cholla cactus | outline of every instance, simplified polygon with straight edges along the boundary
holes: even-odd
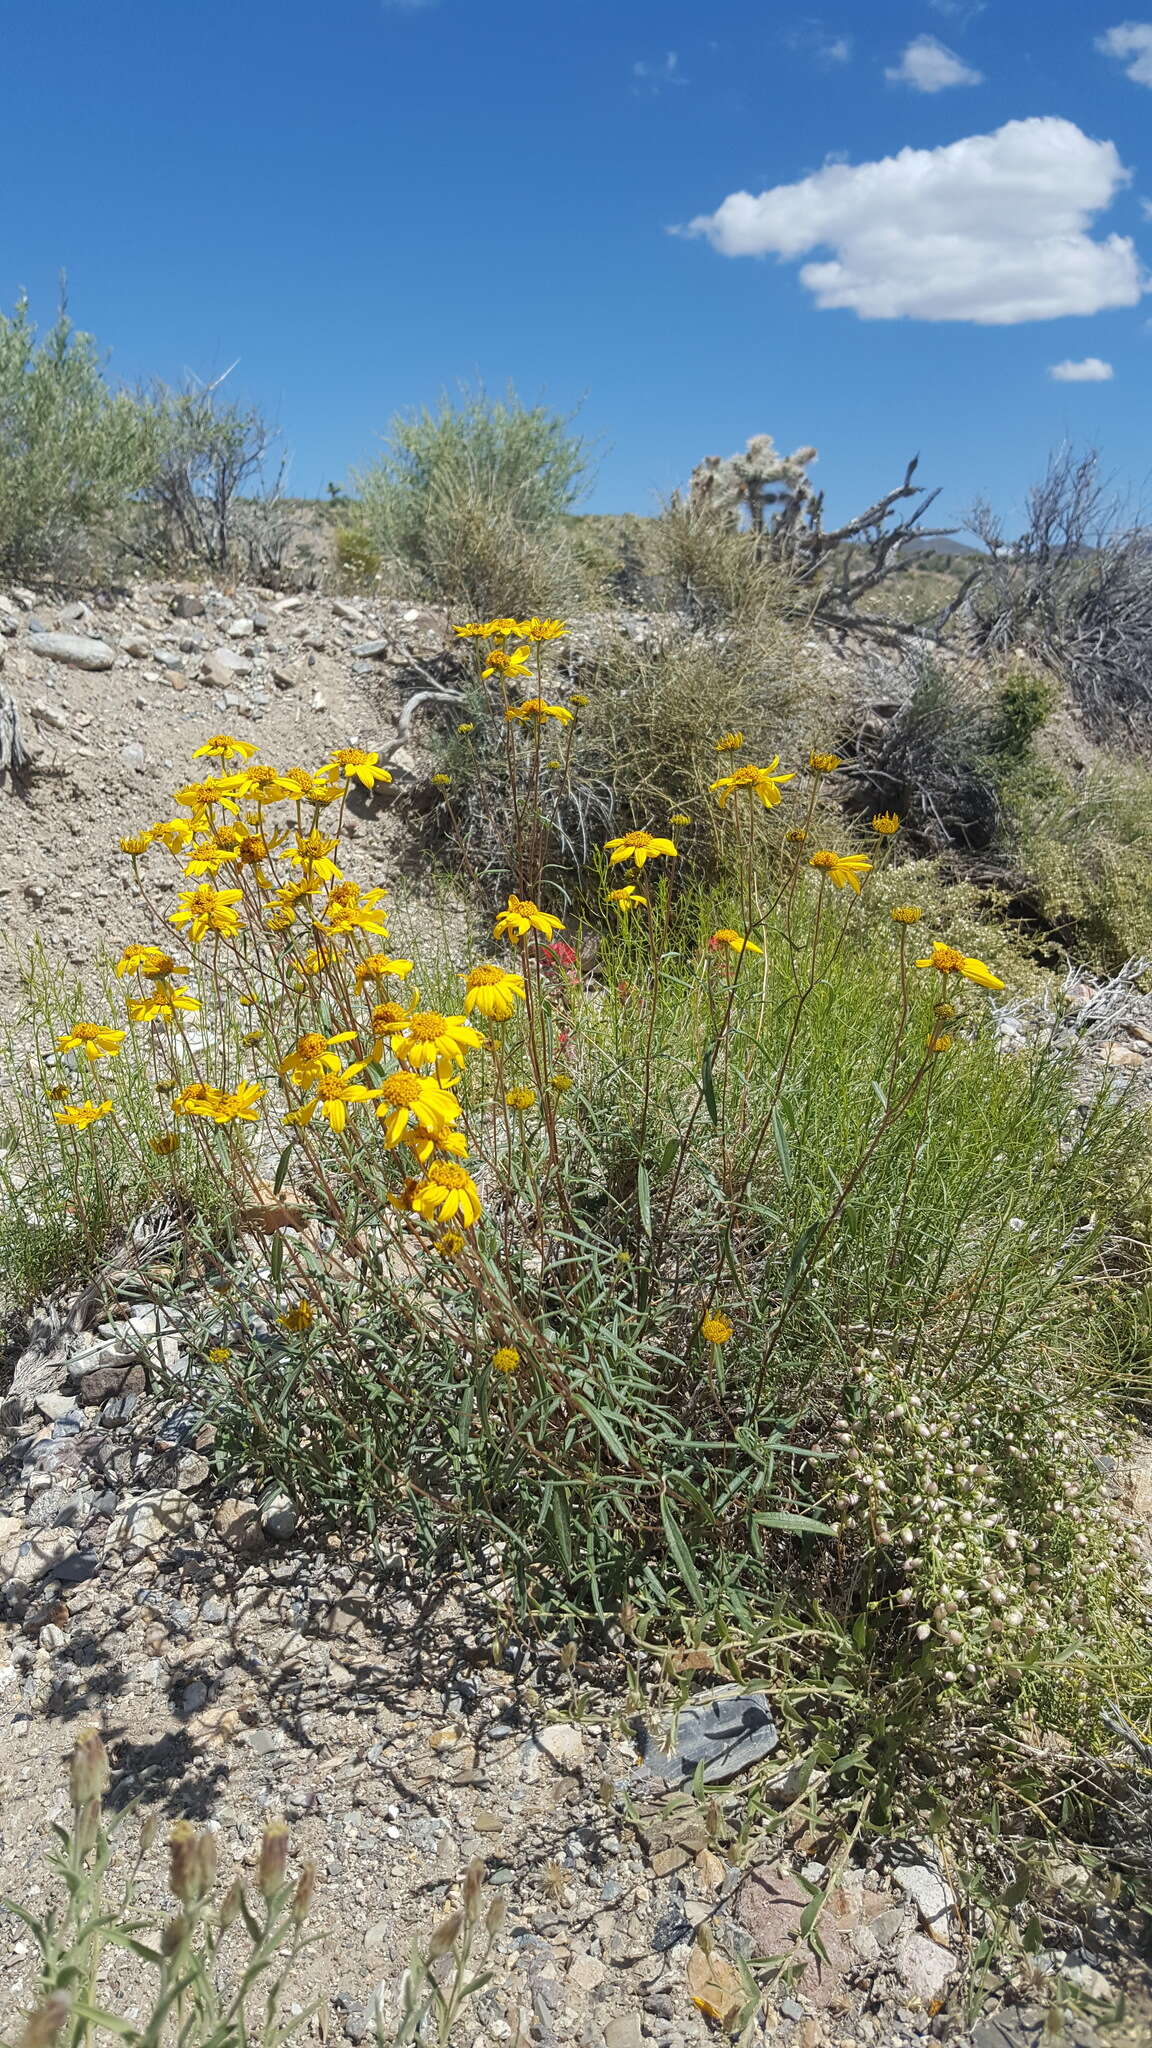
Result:
[[[736,527],[745,513],[752,532],[764,532],[766,508],[772,504],[786,505],[792,514],[814,494],[806,469],[817,457],[817,449],[804,445],[786,456],[779,452],[770,434],[751,436],[744,451],[726,458],[708,457],[692,472],[690,501],[695,508],[707,509]]]

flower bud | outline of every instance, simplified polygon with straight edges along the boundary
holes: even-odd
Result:
[[[161,1932],[160,1943],[161,1954],[169,1960],[176,1955],[187,1940],[190,1930],[190,1923],[185,1915],[180,1914],[166,1922]]]
[[[70,1763],[70,1792],[73,1809],[77,1811],[93,1800],[99,1801],[107,1790],[110,1782],[110,1771],[107,1753],[99,1733],[95,1728],[82,1730],[77,1738]]]
[[[311,1909],[316,1885],[316,1865],[308,1861],[303,1867],[297,1883],[291,1909],[291,1916],[295,1925],[302,1924]]]
[[[225,1894],[220,1905],[218,1919],[220,1928],[225,1931],[232,1926],[240,1913],[243,1901],[243,1887],[239,1879],[235,1879]]]
[[[477,1916],[480,1894],[485,1874],[485,1865],[482,1859],[475,1858],[470,1861],[465,1874],[463,1886],[463,1906],[465,1918],[471,1925]]]
[[[258,1887],[263,1898],[267,1901],[285,1882],[289,1843],[289,1836],[286,1824],[281,1821],[272,1823],[265,1828],[261,1843],[258,1871]]]
[[[185,1820],[174,1824],[169,1836],[169,1887],[175,1897],[184,1905],[192,1904],[199,1896],[199,1858],[197,1833],[191,1823]]]
[[[427,1953],[427,1961],[432,1962],[446,1955],[453,1947],[461,1931],[463,1924],[463,1914],[455,1913],[447,1918],[434,1930],[429,1942]]]
[[[61,1990],[51,1995],[28,2016],[19,2040],[19,2048],[49,2048],[68,2019],[71,2011],[71,1996]]]
[[[485,1923],[486,1931],[490,1939],[495,1939],[503,1930],[506,1923],[508,1910],[506,1897],[501,1893],[494,1897],[489,1907]]]

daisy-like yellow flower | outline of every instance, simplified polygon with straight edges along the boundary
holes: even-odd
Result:
[[[285,1124],[308,1125],[317,1111],[335,1133],[342,1133],[346,1129],[348,1106],[374,1100],[379,1091],[368,1087],[356,1079],[367,1063],[362,1060],[350,1066],[319,1075],[312,1084],[314,1092],[305,1102],[284,1117]]]
[[[458,1257],[465,1245],[465,1238],[458,1232],[449,1230],[443,1233],[434,1246],[435,1251],[442,1257],[449,1259]]]
[[[841,758],[833,754],[824,752],[815,751],[809,754],[809,767],[812,772],[821,775],[834,773],[842,764]]]
[[[218,734],[212,736],[201,746],[193,750],[192,759],[213,758],[223,761],[232,758],[247,761],[254,759],[258,749],[253,745],[228,734]]]
[[[56,1084],[46,1089],[47,1099],[54,1101],[67,1101],[70,1093],[70,1088],[65,1084]]]
[[[217,936],[232,937],[240,931],[239,915],[235,906],[242,901],[242,891],[238,889],[217,889],[209,884],[201,884],[194,889],[180,894],[180,909],[170,914],[169,921],[175,925],[187,927],[187,934],[193,943],[200,943],[210,932]]]
[[[329,758],[332,765],[344,779],[357,781],[365,788],[370,790],[378,783],[391,783],[393,778],[389,770],[379,765],[379,754],[354,747],[345,747],[334,750]]]
[[[679,853],[676,845],[668,838],[655,835],[643,830],[635,830],[605,842],[606,848],[610,855],[609,866],[632,861],[639,872],[648,860],[661,856],[674,857]]]
[[[956,949],[937,941],[933,945],[932,955],[915,962],[917,967],[934,969],[942,975],[957,974],[979,986],[992,991],[1003,989],[1006,984],[992,972],[988,966],[977,958],[965,956]]]
[[[451,785],[452,777],[447,773],[442,772],[434,774],[430,779],[433,785],[440,787],[447,787]]]
[[[57,1039],[57,1049],[62,1052],[73,1051],[81,1052],[93,1063],[103,1057],[115,1056],[119,1052],[127,1033],[121,1029],[115,1029],[81,1020],[73,1026],[70,1031]]]
[[[457,1220],[465,1230],[472,1228],[482,1213],[482,1206],[476,1185],[466,1170],[453,1161],[433,1161],[429,1166],[424,1181],[412,1192],[411,1205],[414,1212],[426,1220],[447,1223]]]
[[[542,727],[548,719],[556,719],[561,725],[573,722],[573,713],[564,706],[550,704],[542,698],[536,697],[524,700],[520,705],[506,707],[505,718],[508,722],[530,722]]]
[[[634,884],[630,884],[607,891],[607,898],[621,914],[626,914],[635,907],[648,905],[649,899],[637,890]]]
[[[517,1370],[521,1361],[520,1352],[514,1347],[505,1345],[497,1348],[493,1353],[491,1363],[494,1370],[502,1374],[509,1375]]]
[[[710,790],[716,793],[719,806],[724,809],[729,797],[746,790],[751,800],[758,800],[767,810],[776,806],[782,801],[780,785],[794,779],[794,772],[777,772],[780,760],[778,755],[766,768],[747,763],[728,776],[719,778],[710,785]]]
[[[130,942],[124,948],[114,970],[119,979],[130,973],[149,975],[167,975],[174,970],[175,964],[167,953],[155,945],[141,942]]]
[[[150,828],[141,832],[121,837],[119,842],[120,848],[124,853],[136,859],[148,851],[153,842],[154,833]]]
[[[494,937],[507,937],[512,944],[517,943],[532,931],[538,932],[548,941],[565,928],[561,920],[550,914],[542,912],[532,899],[522,899],[513,894],[508,896],[506,909],[497,915],[494,926]]]
[[[189,856],[184,864],[184,874],[190,877],[218,874],[223,867],[239,860],[239,848],[212,838],[201,841],[189,850]]]
[[[174,1132],[165,1132],[150,1140],[150,1149],[159,1157],[168,1157],[178,1149],[180,1142],[179,1135]]]
[[[527,1111],[534,1107],[537,1101],[536,1091],[527,1085],[506,1090],[504,1099],[507,1106],[516,1111]]]
[[[473,622],[454,626],[453,631],[456,636],[462,639],[480,638],[486,636],[486,628],[481,624]]]
[[[521,647],[510,653],[500,648],[489,648],[486,663],[481,676],[485,678],[497,673],[508,679],[528,679],[531,674],[527,647]]]
[[[929,1053],[936,1054],[946,1052],[952,1048],[953,1040],[951,1034],[945,1033],[933,1033],[927,1041],[927,1049]]]
[[[809,864],[833,883],[838,890],[848,883],[856,894],[860,893],[864,876],[872,870],[873,863],[861,854],[842,855],[826,850],[821,850],[811,855]]]
[[[737,751],[745,746],[745,737],[744,732],[738,729],[724,733],[715,744],[715,752]]]
[[[235,1090],[220,1094],[212,1112],[213,1121],[221,1125],[236,1121],[256,1123],[259,1117],[258,1106],[266,1092],[263,1086],[253,1081],[241,1082]]]
[[[279,1316],[277,1320],[280,1326],[288,1332],[297,1333],[307,1332],[313,1326],[315,1319],[315,1312],[310,1301],[301,1297],[292,1308]]]
[[[379,888],[363,892],[355,882],[341,882],[329,895],[318,922],[329,931],[344,934],[360,931],[379,937],[388,937],[388,930],[381,904],[387,892]]]
[[[692,821],[691,816],[682,812],[675,812],[669,817],[669,822],[672,826],[683,828],[691,826]]]
[[[393,1055],[401,1065],[411,1068],[439,1066],[443,1063],[462,1065],[469,1050],[481,1048],[485,1042],[480,1032],[469,1026],[464,1015],[450,1016],[434,1011],[414,1012],[392,1040]]]
[[[227,1347],[218,1345],[210,1348],[206,1354],[207,1361],[214,1364],[226,1364],[231,1358],[231,1350]]]
[[[449,1128],[462,1114],[457,1099],[432,1078],[411,1072],[402,1072],[390,1076],[377,1091],[379,1099],[376,1114],[384,1127],[383,1134],[385,1144],[392,1148],[400,1143],[410,1124],[415,1123],[434,1137]]]
[[[574,1084],[572,1077],[564,1073],[557,1073],[549,1076],[549,1084],[558,1094],[564,1094],[570,1091]]]
[[[886,812],[872,816],[870,829],[880,837],[892,836],[900,830],[901,820],[897,814]]]
[[[403,1142],[407,1149],[412,1152],[421,1167],[426,1167],[429,1161],[439,1154],[449,1155],[459,1160],[466,1158],[468,1151],[467,1139],[463,1133],[444,1126],[435,1131],[420,1124],[413,1124],[405,1134]]]
[[[173,819],[159,822],[151,828],[152,839],[164,846],[167,851],[175,855],[179,854],[191,843],[195,836],[192,825],[185,820]]]
[[[456,730],[458,734],[462,736],[470,734],[475,730],[475,722],[467,721],[458,724]]]
[[[136,998],[129,997],[126,1002],[126,1013],[132,1023],[173,1022],[179,1013],[198,1014],[201,1006],[198,1000],[166,979],[160,978],[147,996]]]
[[[733,928],[720,928],[713,933],[708,942],[709,949],[716,950],[723,946],[729,948],[733,953],[738,955],[744,952],[762,954],[763,950],[757,943],[748,940]]]
[[[172,1098],[171,1108],[174,1114],[204,1117],[210,1119],[214,1116],[217,1105],[223,1099],[222,1092],[203,1082],[194,1082],[188,1084]]]
[[[231,778],[237,793],[260,808],[273,803],[293,798],[297,793],[292,785],[275,769],[267,765],[254,763],[237,776]]]
[[[533,617],[513,622],[517,636],[530,642],[539,644],[567,636],[568,629],[561,621],[553,619],[544,619]]]
[[[278,1066],[278,1073],[302,1089],[310,1086],[324,1074],[339,1071],[342,1064],[341,1056],[331,1048],[354,1041],[356,1034],[352,1030],[329,1037],[316,1033],[305,1034],[298,1039],[295,1047]]]
[[[69,1106],[53,1112],[56,1122],[63,1127],[86,1131],[95,1123],[113,1112],[112,1100],[106,1100],[98,1104],[89,1099],[82,1104]]]
[[[465,984],[464,1011],[467,1016],[475,1010],[488,1019],[504,1022],[512,1015],[516,1002],[525,1000],[525,987],[522,975],[509,972],[493,963],[480,963],[461,976]]]
[[[281,779],[286,788],[298,802],[307,802],[321,808],[339,799],[342,793],[342,782],[338,779],[330,779],[330,774],[316,773],[304,767],[293,767],[283,771]]]
[[[295,846],[285,851],[284,858],[290,864],[300,868],[303,876],[310,882],[340,882],[343,873],[330,857],[338,847],[337,838],[324,836],[314,829],[305,834],[297,834]]]
[[[898,924],[908,926],[912,925],[920,921],[923,915],[923,911],[919,906],[911,905],[895,906],[890,912],[891,919]]]
[[[395,1001],[378,1002],[371,1011],[371,1025],[374,1035],[374,1042],[371,1058],[371,1063],[379,1063],[385,1056],[386,1044],[396,1032],[407,1026],[413,1013],[410,1007]]]
[[[371,980],[378,982],[390,977],[403,978],[413,971],[413,961],[401,958],[394,959],[382,953],[375,953],[361,960],[356,966],[354,978],[357,991],[361,989],[366,981]]]
[[[710,1310],[703,1318],[701,1325],[701,1333],[707,1343],[717,1346],[722,1346],[730,1340],[733,1333],[733,1325],[727,1316],[717,1310]]]

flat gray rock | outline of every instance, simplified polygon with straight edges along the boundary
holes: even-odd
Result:
[[[30,649],[45,658],[91,671],[112,670],[116,657],[115,650],[105,641],[93,637],[52,632],[31,633],[27,643]]]
[[[677,1785],[690,1782],[701,1764],[705,1785],[722,1783],[762,1760],[777,1747],[779,1736],[766,1695],[731,1693],[688,1705],[676,1718],[675,1735],[666,1751],[651,1737],[644,1751],[643,1774]]]

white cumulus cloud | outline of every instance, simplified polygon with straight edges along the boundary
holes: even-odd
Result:
[[[1080,360],[1067,359],[1050,367],[1048,375],[1054,381],[1065,383],[1093,383],[1113,380],[1114,367],[1108,362],[1096,357],[1090,356]]]
[[[729,195],[714,214],[696,217],[683,232],[707,237],[724,256],[775,255],[787,261],[824,249],[831,255],[802,265],[800,279],[821,308],[847,308],[866,319],[916,318],[1007,325],[1136,304],[1148,284],[1131,239],[1115,234],[1096,240],[1088,229],[1129,177],[1112,142],[1091,140],[1071,120],[1052,116],[1028,118],[933,149],[904,148],[895,156],[857,165],[830,163],[797,183]]]
[[[969,66],[955,53],[931,35],[921,35],[908,43],[897,66],[886,69],[885,76],[890,82],[906,84],[923,93],[934,93],[950,87],[975,85],[983,82],[983,74]]]
[[[1096,49],[1124,63],[1127,76],[1136,83],[1152,87],[1152,23],[1127,22],[1110,28],[1096,40]]]

